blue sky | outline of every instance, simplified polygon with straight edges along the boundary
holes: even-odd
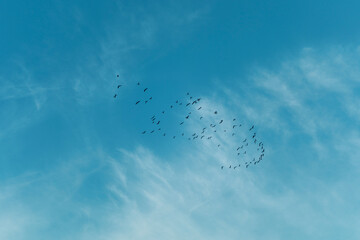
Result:
[[[360,127],[360,36],[358,11],[360,4],[356,1],[168,1],[37,1],[25,2],[4,0],[0,3],[0,239],[14,240],[27,239],[255,239],[359,239],[360,194],[356,190],[359,185]],[[213,142],[188,141],[141,134],[151,114],[160,111],[178,98],[184,97],[186,92],[201,98],[207,122],[216,121],[212,112],[215,108],[224,119],[236,118],[247,127],[255,123],[257,135],[266,145],[266,155],[261,164],[253,167],[221,171],[220,166],[233,162],[234,147],[240,139],[218,136]],[[134,107],[134,102],[143,92],[136,87],[137,82],[147,87],[154,100],[147,106]],[[202,127],[202,122],[193,117],[184,127],[185,133],[191,133]],[[173,113],[166,128],[174,133],[178,130],[179,115]],[[115,90],[119,81],[125,88]],[[216,147],[215,142],[223,144],[221,148]]]

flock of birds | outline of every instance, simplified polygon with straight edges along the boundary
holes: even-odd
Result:
[[[238,141],[235,148],[235,162],[226,166],[223,165],[219,168],[223,169],[227,168],[232,169],[240,168],[242,166],[247,168],[252,165],[257,165],[262,161],[265,155],[265,150],[263,142],[258,139],[254,124],[246,129],[241,122],[234,118],[228,120],[221,118],[219,112],[215,110],[210,111],[210,117],[208,108],[205,112],[205,106],[201,104],[203,99],[191,96],[189,92],[187,92],[183,100],[178,99],[157,113],[152,115],[149,119],[150,129],[142,130],[140,133],[144,135],[147,134],[151,135],[158,134],[164,137],[169,137],[173,139],[182,138],[192,141],[202,140],[203,141],[218,141],[214,144],[218,148],[222,147],[222,143],[218,140],[219,134],[226,134],[226,137],[233,137],[234,141]],[[171,134],[165,131],[165,127],[162,125],[168,113],[177,109],[182,108],[182,119],[178,120],[177,124],[178,134]],[[136,87],[140,88],[144,95],[139,99],[135,100],[133,104],[138,107],[143,104],[147,104],[153,100],[153,97],[149,95],[149,89],[138,82]],[[191,118],[195,118],[203,124],[202,128],[195,132],[190,133],[186,133],[184,126]],[[117,86],[118,91],[125,85],[119,84]],[[118,97],[118,93],[114,93],[114,98]],[[205,119],[207,116],[210,120],[210,123]],[[120,78],[118,74],[116,78]]]

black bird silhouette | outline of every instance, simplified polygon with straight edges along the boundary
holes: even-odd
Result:
[[[118,85],[117,88],[119,88],[123,85]]]
[[[191,104],[189,103],[187,104],[185,105],[188,106]]]
[[[143,131],[142,134],[145,134],[146,132],[147,131]]]
[[[114,97],[115,99],[117,96],[117,94],[115,94]]]
[[[149,100],[152,100],[152,97],[150,97]]]
[[[245,152],[242,154],[246,154],[246,150]]]
[[[150,132],[153,133],[155,131],[153,130]]]
[[[140,85],[140,82],[138,82],[137,85]]]
[[[145,88],[144,91],[145,93],[148,88]]]
[[[218,123],[220,124],[224,121],[222,120]]]
[[[163,136],[166,136],[166,133],[164,133]]]
[[[192,96],[190,96],[190,99],[192,99]]]
[[[196,100],[192,102],[192,105],[196,104],[198,102]]]
[[[189,92],[186,94],[189,95]]]
[[[233,121],[237,120],[235,119],[234,117]]]
[[[176,136],[173,136],[173,138],[174,140]]]
[[[254,125],[249,129],[250,132],[253,128],[254,130]]]
[[[172,104],[170,107],[171,108],[173,108]]]
[[[161,129],[162,128],[157,129],[160,131]]]
[[[203,107],[199,107],[198,110],[199,110]]]
[[[198,98],[197,101],[200,101],[201,99],[202,98]]]
[[[189,115],[184,118],[188,119],[189,117]]]
[[[159,122],[158,120],[157,125],[159,125],[160,121]]]
[[[145,105],[148,101],[147,99],[145,102]]]
[[[184,136],[184,133],[182,133],[182,136]]]
[[[116,76],[119,77],[119,75]]]
[[[228,167],[231,168],[231,165]]]
[[[185,122],[181,122],[180,125],[181,125]]]
[[[221,166],[221,169],[225,168],[223,167],[225,166]]]
[[[234,128],[238,125],[233,125],[232,129],[233,128]]]
[[[246,138],[242,141],[245,142],[246,142],[247,139]]]
[[[232,133],[232,136],[236,135],[234,134],[236,133]]]
[[[200,120],[203,118],[201,115]]]
[[[137,104],[141,102],[139,101],[138,100],[135,104],[137,105]]]
[[[240,148],[239,146],[237,149],[237,152]]]
[[[215,111],[214,114],[217,114],[219,112]]]
[[[165,112],[166,111],[162,111],[163,115]]]

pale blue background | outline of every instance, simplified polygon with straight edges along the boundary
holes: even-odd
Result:
[[[66,1],[1,1],[0,7],[0,239],[275,239],[360,239],[359,177],[360,141],[360,46],[359,1]],[[210,106],[219,108],[224,117],[237,116],[248,124],[255,123],[259,136],[266,143],[267,155],[262,164],[254,168],[236,171],[220,171],[219,166],[228,162],[232,153],[225,149],[219,150],[209,145],[169,141],[164,138],[140,135],[144,114],[130,106],[138,93],[132,86],[139,81],[147,86],[156,100],[147,111],[157,111],[163,107],[162,102],[171,101],[189,91],[202,98]],[[113,96],[118,80],[129,86],[114,102]],[[189,132],[197,127],[195,123],[187,126]],[[225,139],[223,144],[233,144]]]

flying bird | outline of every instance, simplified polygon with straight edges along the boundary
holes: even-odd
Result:
[[[137,104],[141,102],[139,101],[138,100],[135,104],[137,105]]]
[[[147,92],[145,91],[149,88],[146,88],[142,91]]]
[[[119,88],[123,85],[118,85],[117,88]]]
[[[115,94],[114,97],[115,99],[117,96],[117,94]]]

